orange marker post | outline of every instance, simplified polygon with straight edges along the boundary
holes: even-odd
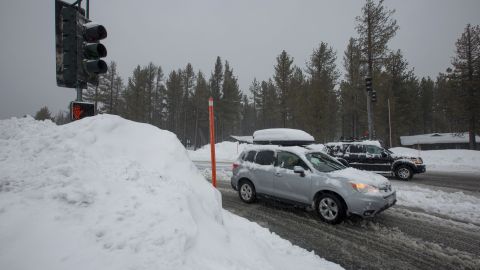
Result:
[[[211,154],[212,174],[212,183],[215,188],[216,186],[216,170],[215,149],[215,137],[214,120],[213,99],[211,96],[209,99],[209,114],[210,132],[210,136]]]

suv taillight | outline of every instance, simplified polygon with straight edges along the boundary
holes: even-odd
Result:
[[[233,170],[239,167],[239,164],[235,163],[233,163],[232,166],[232,170]]]

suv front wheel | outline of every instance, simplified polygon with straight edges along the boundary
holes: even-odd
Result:
[[[255,201],[256,197],[255,189],[253,185],[250,181],[246,180],[245,180],[240,183],[238,191],[240,199],[245,202],[247,203],[251,203]]]
[[[401,165],[397,167],[395,171],[395,175],[401,180],[407,181],[407,180],[411,179],[413,175],[413,171],[409,166],[405,165]]]
[[[343,204],[338,197],[332,194],[326,193],[322,193],[317,200],[317,205],[316,209],[319,216],[321,220],[327,223],[334,224],[338,224],[344,219],[345,215],[345,208]]]

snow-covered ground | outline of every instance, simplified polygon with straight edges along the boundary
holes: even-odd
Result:
[[[408,182],[394,181],[393,185],[397,192],[397,204],[403,206],[411,207],[421,209],[426,212],[438,214],[449,217],[453,219],[480,224],[480,213],[479,209],[480,201],[480,197],[467,194],[461,191],[447,192],[435,187],[420,186],[413,183]]]
[[[108,115],[100,115],[58,127],[50,121],[36,121],[30,117],[19,119],[0,120],[0,269],[245,269],[340,269],[340,267],[290,243],[256,224],[223,210],[221,206],[221,194],[204,179],[190,160],[186,151],[174,134],[148,125],[125,120],[119,117]]]
[[[477,207],[480,205],[480,198],[460,192],[447,192],[435,187],[419,186],[411,182],[405,182],[395,181],[394,186],[397,192],[398,205],[421,209],[427,212],[444,215],[454,219],[480,224],[480,212]],[[480,151],[462,150],[443,150],[419,151],[407,148],[392,148],[393,152],[400,155],[417,156],[420,154],[427,166],[427,170],[437,170],[471,172],[478,173],[480,181]],[[216,154],[226,158],[223,161],[233,162],[238,155],[236,151],[236,143],[230,142],[217,143],[217,149]],[[203,158],[199,160],[209,160],[210,156],[210,145],[194,152],[188,152],[194,161],[199,157]],[[229,181],[232,174],[230,167],[224,168],[221,167],[217,169],[217,180],[222,181]],[[211,169],[206,168],[200,171],[207,178],[211,178]],[[317,148],[322,151],[323,145],[318,145]],[[248,146],[242,145],[238,148],[241,149]],[[234,157],[228,161],[227,157]],[[204,150],[208,148],[208,153]]]
[[[394,153],[394,154],[402,156],[421,156],[426,165],[427,171],[461,172],[478,173],[480,178],[480,151],[458,149],[444,150],[428,150],[422,151],[409,148],[399,147],[388,149]]]
[[[249,144],[235,142],[223,141],[225,142],[215,143],[215,156],[217,161],[222,162],[233,162],[245,148],[249,146]],[[211,153],[210,144],[208,144],[194,151],[192,150],[188,150],[188,153],[191,159],[195,161],[210,161],[211,157]]]

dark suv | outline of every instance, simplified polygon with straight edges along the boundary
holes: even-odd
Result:
[[[390,151],[373,144],[369,144],[360,142],[350,142],[352,143],[328,144],[326,145],[327,153],[336,157],[344,164],[358,169],[376,172],[382,174],[388,174],[393,175],[402,180],[408,180],[412,178],[414,174],[423,173],[427,170],[420,157],[406,157],[396,156]]]

